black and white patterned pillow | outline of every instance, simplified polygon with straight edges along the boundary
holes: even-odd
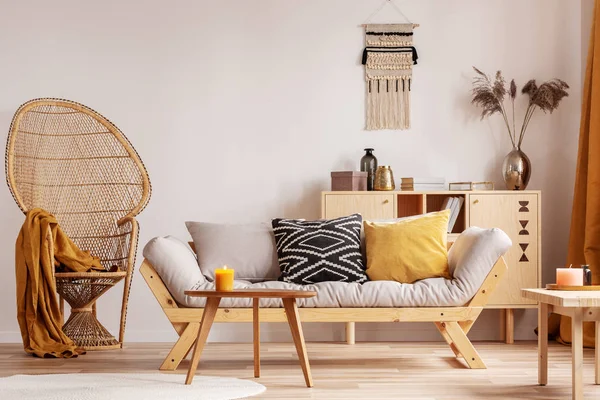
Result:
[[[310,221],[287,219],[273,219],[272,222],[276,243],[279,265],[282,273],[278,280],[299,284],[308,284],[327,281],[356,282],[362,283],[368,280],[364,268],[360,245],[360,235],[362,224],[362,218],[360,214],[355,214],[350,216],[329,220]]]

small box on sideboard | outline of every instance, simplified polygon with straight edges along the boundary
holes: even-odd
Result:
[[[368,173],[359,171],[335,171],[331,173],[331,191],[367,191],[367,179]]]

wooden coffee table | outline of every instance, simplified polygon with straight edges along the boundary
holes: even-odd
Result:
[[[297,298],[308,298],[316,296],[316,292],[312,291],[257,289],[250,290],[241,289],[226,292],[210,290],[211,291],[185,291],[186,295],[197,297],[206,297],[206,302],[189,370],[187,375],[186,384],[190,385],[194,377],[201,354],[222,298],[253,298],[253,332],[254,354],[254,377],[260,377],[260,353],[259,302],[261,298],[280,298],[283,304],[307,387],[313,386],[309,363],[296,301]]]
[[[595,365],[595,383],[600,385],[600,291],[567,291],[540,289],[522,289],[523,297],[539,302],[538,323],[538,383],[546,386],[548,379],[548,314],[552,312],[572,318],[572,400],[583,400],[583,321],[595,321],[596,334]]]

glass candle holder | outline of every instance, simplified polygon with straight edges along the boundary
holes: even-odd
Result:
[[[234,269],[229,268],[225,265],[223,268],[215,270],[215,291],[233,291],[234,275]]]

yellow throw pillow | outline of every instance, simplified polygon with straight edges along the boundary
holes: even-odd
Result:
[[[365,221],[364,225],[366,244],[367,267],[366,272],[370,280],[391,280],[403,283],[411,283],[423,279],[435,277],[451,278],[448,265],[447,246],[447,230],[450,211],[446,210],[438,212],[430,213],[416,219],[401,221],[394,223],[380,223]]]

